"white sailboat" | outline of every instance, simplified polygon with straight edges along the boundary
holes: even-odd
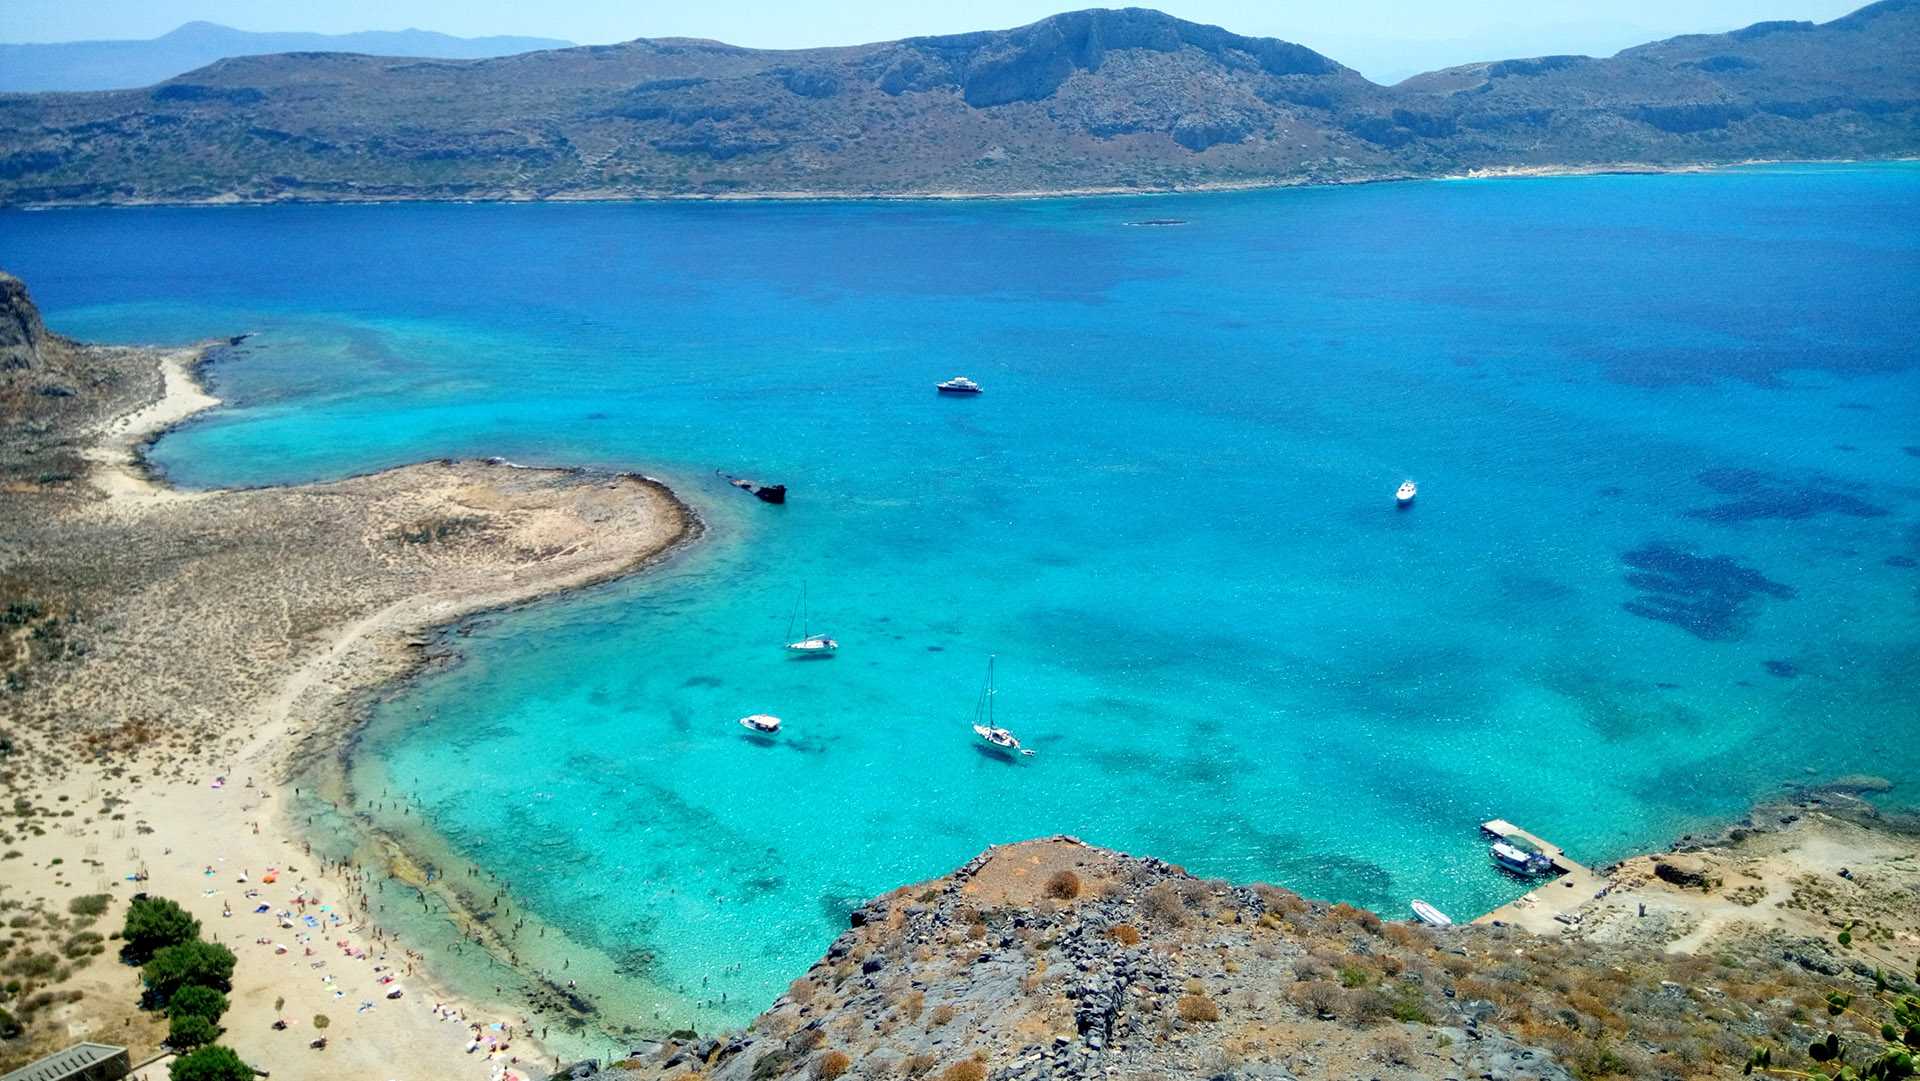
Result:
[[[1034,756],[1034,750],[1023,748],[1017,737],[1009,730],[996,724],[994,714],[994,700],[997,694],[993,683],[994,657],[990,655],[987,682],[976,708],[976,713],[972,727],[977,736],[993,748],[1004,751],[1015,751],[1024,756]]]
[[[786,634],[790,638],[797,619],[803,634],[798,640],[790,640],[784,648],[789,654],[797,659],[822,659],[834,656],[838,648],[838,641],[828,635],[811,633],[807,627],[808,616],[806,586],[803,582],[802,596],[796,611],[791,615]]]

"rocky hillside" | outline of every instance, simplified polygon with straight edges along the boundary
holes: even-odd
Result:
[[[18,278],[0,270],[0,371],[13,371],[41,367],[41,347],[47,336],[43,322],[24,285]]]
[[[1126,856],[1062,837],[991,849],[949,876],[879,898],[853,914],[850,929],[745,1032],[704,1039],[689,1033],[597,1072],[593,1063],[559,1075],[622,1081],[695,1078],[729,1081],[848,1077],[974,1081],[1054,1078],[1437,1079],[1697,1078],[1737,1076],[1755,1045],[1775,1046],[1777,1064],[1805,1069],[1804,1048],[1822,1034],[1829,990],[1871,995],[1875,967],[1903,986],[1920,950],[1920,828],[1890,826],[1857,800],[1815,794],[1794,805],[1768,809],[1696,854],[1627,861],[1597,903],[1608,909],[1592,930],[1579,918],[1544,935],[1493,924],[1430,930],[1341,904],[1310,901],[1282,888],[1201,880],[1161,861]],[[1834,933],[1849,919],[1861,921],[1845,946]]]
[[[1017,29],[828,49],[762,52],[701,40],[649,40],[470,61],[303,54],[228,59],[143,91],[0,96],[0,204],[375,198],[533,198],[654,195],[999,193],[1359,180],[1505,166],[1721,162],[1755,158],[1882,157],[1920,154],[1920,1],[1886,0],[1830,24],[1764,24],[1731,34],[1673,39],[1606,58],[1554,57],[1464,66],[1383,88],[1312,50],[1135,9],[1076,11]]]
[[[68,487],[85,473],[81,442],[88,424],[134,407],[142,396],[156,393],[159,381],[150,361],[141,363],[132,350],[83,346],[47,330],[26,286],[17,278],[0,269],[0,489],[20,490]],[[0,556],[9,546],[0,537]]]

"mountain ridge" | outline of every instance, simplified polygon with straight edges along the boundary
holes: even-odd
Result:
[[[1920,3],[1886,0],[1825,24],[1758,25],[1723,35],[1683,35],[1604,57],[1534,57],[1456,66],[1384,87],[1304,45],[1243,35],[1140,8],[1070,11],[1018,28],[837,47],[770,51],[688,39],[649,39],[473,60],[304,54],[228,58],[148,89],[85,95],[0,95],[0,205],[317,200],[986,195],[1187,189],[1360,181],[1546,168],[1665,167],[1775,159],[1893,158],[1920,154]]]
[[[414,28],[395,31],[365,31],[343,34],[245,31],[198,19],[151,39],[105,39],[52,43],[0,43],[0,93],[77,92],[140,88],[197,70],[222,58],[239,55],[314,52],[346,52],[405,57],[477,58],[565,47],[573,44],[560,39],[514,36],[460,37]]]

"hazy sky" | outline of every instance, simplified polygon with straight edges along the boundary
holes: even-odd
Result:
[[[0,42],[155,37],[186,21],[202,19],[251,30],[304,30],[328,32],[416,27],[466,36],[525,34],[600,44],[645,36],[697,36],[760,47],[797,47],[868,42],[907,36],[1016,26],[1059,11],[1095,5],[1087,0],[975,0],[962,4],[919,0],[570,0],[0,0]],[[1283,38],[1311,46],[1378,79],[1473,60],[1550,53],[1608,54],[1628,45],[1680,33],[1720,31],[1767,19],[1829,20],[1863,5],[1864,0],[1159,0],[1135,0],[1191,20],[1218,24],[1239,33]]]

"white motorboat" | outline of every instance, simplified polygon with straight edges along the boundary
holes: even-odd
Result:
[[[976,381],[964,376],[957,376],[950,379],[937,383],[936,388],[938,393],[956,395],[976,395],[981,393],[983,388]]]
[[[838,648],[838,641],[825,634],[810,633],[807,628],[808,614],[806,587],[803,582],[802,596],[794,614],[790,616],[787,634],[789,639],[797,621],[803,636],[797,640],[790,640],[784,647],[795,659],[810,658],[826,659],[834,656]]]
[[[991,747],[999,750],[1017,752],[1024,756],[1034,756],[1034,750],[1023,748],[1017,737],[1009,729],[996,725],[994,717],[994,700],[997,694],[993,681],[994,658],[990,656],[987,682],[976,708],[976,713],[972,727],[976,735]]]
[[[751,731],[762,734],[773,734],[779,731],[782,723],[779,717],[766,714],[754,714],[739,719],[738,723]]]
[[[1397,505],[1403,508],[1412,504],[1417,495],[1417,485],[1410,479],[1404,481],[1397,489],[1395,495]]]
[[[1419,923],[1432,927],[1447,927],[1453,924],[1452,919],[1433,906],[1422,900],[1416,899],[1411,902],[1411,908],[1415,918]]]

